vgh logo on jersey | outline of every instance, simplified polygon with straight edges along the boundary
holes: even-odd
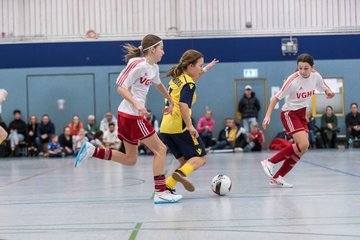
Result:
[[[311,91],[305,92],[300,92],[296,93],[296,95],[298,99],[302,98],[306,98],[310,97],[315,94],[315,90]]]
[[[142,77],[140,77],[140,83],[143,84],[147,86],[151,84],[153,82],[151,80],[146,78],[146,76]]]

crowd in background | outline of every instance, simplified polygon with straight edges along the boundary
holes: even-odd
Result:
[[[94,115],[89,115],[86,124],[82,122],[79,116],[75,115],[70,123],[62,129],[64,130],[59,136],[55,134],[55,126],[48,115],[44,114],[39,123],[36,115],[31,115],[27,123],[22,119],[21,110],[13,110],[13,119],[7,126],[2,120],[0,115],[0,124],[9,134],[8,138],[0,146],[0,157],[25,155],[30,156],[58,157],[73,156],[77,154],[83,142],[91,142],[94,146],[104,148],[121,150],[123,146],[117,135],[117,120],[111,112],[107,112],[98,125]],[[228,150],[240,152],[262,151],[264,143],[264,136],[258,125],[258,114],[260,110],[260,103],[250,85],[246,85],[244,91],[244,96],[239,100],[238,110],[243,118],[239,122],[234,118],[226,118],[222,129],[217,137],[212,134],[215,126],[215,122],[212,116],[212,111],[208,110],[203,117],[200,118],[197,124],[197,130],[208,151],[212,152]],[[337,134],[339,133],[338,120],[331,106],[327,106],[325,111],[320,120],[320,125],[318,126],[315,119],[308,110],[307,114],[309,133],[310,148],[337,148]],[[350,107],[350,111],[345,118],[346,132],[345,147],[352,147],[355,143],[359,148],[360,136],[360,116],[357,103],[352,103]],[[155,116],[149,110],[149,114],[145,117],[152,125],[161,138],[159,131],[159,123]],[[153,154],[144,145],[139,144],[139,154]],[[285,132],[281,132],[275,137],[287,140],[291,142],[291,136],[287,136]]]

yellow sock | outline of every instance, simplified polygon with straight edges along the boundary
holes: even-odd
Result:
[[[176,184],[177,184],[177,181],[170,175],[166,180],[166,186],[171,189],[174,189]]]
[[[185,163],[182,167],[177,170],[179,170],[186,176],[190,175],[194,170],[193,166],[191,164],[187,163]]]

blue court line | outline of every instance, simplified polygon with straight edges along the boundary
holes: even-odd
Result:
[[[311,162],[305,160],[301,160],[301,162],[302,162],[312,165],[319,167],[335,172],[341,173],[346,175],[360,178],[360,175],[348,172],[333,168],[329,167],[319,164]]]

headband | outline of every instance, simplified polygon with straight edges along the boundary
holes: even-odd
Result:
[[[159,41],[152,45],[144,49],[143,50],[141,45],[139,48],[140,50],[145,51],[149,49],[158,45],[158,44],[162,43],[162,40]]]

